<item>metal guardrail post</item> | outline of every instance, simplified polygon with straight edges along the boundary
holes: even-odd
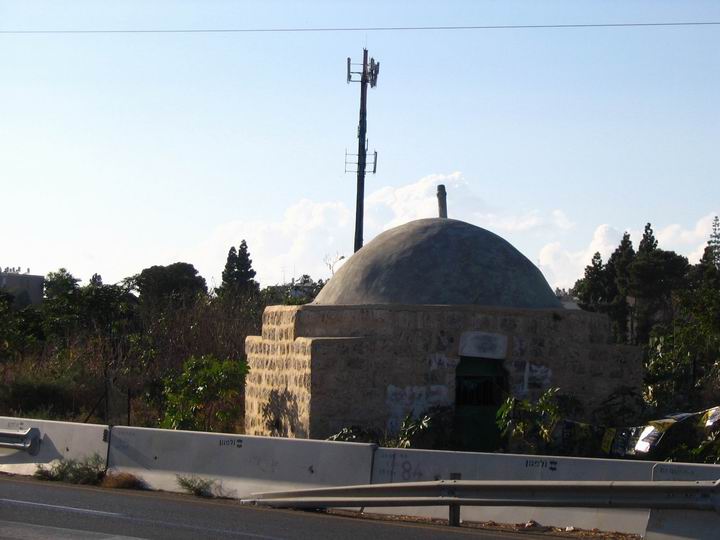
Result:
[[[450,526],[456,527],[460,527],[460,505],[456,504],[449,504],[449,513],[448,522]],[[461,473],[450,473],[450,480],[461,480]],[[451,488],[448,491],[448,496],[452,497],[456,496],[455,490]]]
[[[13,430],[0,430],[0,448],[7,448],[22,451],[26,451],[31,455],[35,455],[39,452],[40,440],[39,429],[32,427],[23,431]]]

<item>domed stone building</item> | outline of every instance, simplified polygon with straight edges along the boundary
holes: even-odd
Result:
[[[463,432],[466,448],[492,450],[497,442],[494,414],[506,395],[535,398],[549,387],[560,387],[563,393],[574,397],[589,417],[617,387],[641,387],[641,361],[637,348],[611,344],[609,323],[605,315],[564,309],[538,269],[507,241],[489,231],[458,220],[439,218],[417,220],[380,234],[351,257],[321,291],[312,305],[268,307],[263,314],[262,335],[247,337],[246,352],[250,368],[245,391],[246,433],[322,439],[352,424],[393,433],[408,414],[416,416],[439,406],[455,410],[456,428]]]

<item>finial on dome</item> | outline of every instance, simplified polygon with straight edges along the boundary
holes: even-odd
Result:
[[[441,184],[437,187],[438,208],[439,212],[439,218],[447,218],[447,202],[446,198],[447,194],[446,193],[445,185]]]

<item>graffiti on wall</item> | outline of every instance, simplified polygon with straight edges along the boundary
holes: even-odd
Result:
[[[407,415],[417,417],[434,407],[452,405],[448,385],[407,386],[399,387],[389,384],[386,390],[386,404],[389,416],[387,423],[387,430],[391,433],[396,433]]]
[[[457,358],[451,358],[447,356],[443,353],[432,353],[428,355],[428,363],[430,371],[434,371],[442,369],[455,369],[459,361]]]
[[[524,364],[524,370],[521,381],[513,388],[513,393],[515,397],[522,398],[526,397],[530,392],[539,391],[543,391],[551,387],[552,379],[552,370],[547,366],[526,361]]]

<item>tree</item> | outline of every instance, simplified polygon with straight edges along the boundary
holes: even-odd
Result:
[[[600,253],[595,253],[590,265],[586,267],[584,277],[576,282],[572,292],[576,295],[582,308],[606,313],[610,319],[614,337],[619,343],[631,342],[645,345],[655,324],[669,322],[673,316],[672,294],[687,287],[687,274],[689,266],[687,259],[673,252],[659,249],[651,224],[647,222],[638,253],[634,251],[629,234],[625,232],[619,245],[604,265]]]
[[[104,285],[100,274],[94,274],[90,280],[89,284],[80,289],[82,300],[82,318],[84,326],[87,330],[102,334],[123,332],[128,330],[134,318],[137,300],[125,285]]]
[[[651,224],[648,222],[645,226],[643,236],[640,242],[638,250],[638,254],[647,254],[657,249],[658,243],[655,237]]]
[[[222,275],[222,285],[215,290],[218,295],[222,295],[229,292],[233,294],[239,294],[256,293],[259,289],[258,283],[253,279],[257,273],[252,269],[252,261],[250,258],[246,241],[243,238],[237,251],[234,246],[230,248]]]
[[[629,233],[625,232],[619,245],[610,257],[608,263],[613,265],[615,269],[615,283],[619,294],[627,295],[629,291],[630,277],[630,267],[636,255]]]
[[[207,293],[206,281],[197,271],[193,265],[185,262],[178,262],[165,266],[154,266],[145,269],[135,278],[135,285],[138,291],[140,303],[147,308],[164,308],[170,303],[174,304],[194,301],[200,294]]]
[[[18,323],[15,311],[13,308],[14,299],[13,295],[0,290],[0,364],[13,358],[16,348],[16,344],[19,338],[18,331]]]
[[[46,336],[52,339],[62,339],[67,342],[68,338],[78,327],[82,312],[79,281],[63,267],[56,272],[52,272],[47,275],[44,284],[44,301],[41,308],[43,317],[43,326]]]
[[[707,248],[709,249],[711,256],[716,268],[720,269],[720,219],[716,215],[713,220],[712,227],[712,231],[709,239]]]
[[[676,288],[672,299],[674,310],[672,319],[654,327],[651,334],[646,367],[646,398],[652,404],[666,411],[703,408],[711,403],[715,404],[720,397],[720,268],[715,264],[714,241],[719,234],[716,217],[708,244],[700,261],[686,272],[685,287]]]
[[[720,267],[716,266],[715,259],[712,247],[708,244],[704,250],[703,255],[698,263],[690,268],[688,275],[688,290],[698,291],[709,284],[713,284],[717,287],[720,287]]]
[[[50,272],[46,277],[44,283],[44,296],[46,301],[52,301],[60,299],[67,298],[77,295],[79,279],[74,277],[65,268],[61,268],[56,272]]]
[[[596,252],[593,256],[590,264],[585,269],[584,277],[576,282],[572,292],[578,297],[581,307],[593,311],[600,311],[608,301],[608,274],[599,252]]]
[[[659,324],[668,324],[674,317],[672,300],[673,294],[685,288],[687,275],[689,266],[686,258],[673,252],[659,249],[654,249],[650,251],[639,252],[630,268],[630,293],[635,299],[635,342],[641,344],[646,344],[654,325]]]
[[[676,303],[676,315],[670,324],[655,326],[651,337],[646,368],[647,398],[652,404],[669,412],[675,410],[704,408],[720,399],[720,271],[713,267],[702,274],[702,280],[692,289],[680,291]]]
[[[628,334],[632,332],[632,324],[630,324],[630,332],[628,332],[629,323],[632,319],[628,298],[630,294],[630,268],[636,256],[629,233],[625,232],[619,245],[609,258],[607,266],[612,280],[610,304],[608,308],[608,315],[611,320],[613,333],[617,341],[623,343],[628,342]]]
[[[686,258],[673,252],[659,249],[651,224],[647,223],[636,255],[629,268],[629,276],[628,293],[635,299],[634,314],[634,342],[640,344],[646,345],[655,324],[668,324],[673,318],[673,309],[672,296],[675,291],[685,288],[687,274],[689,266]]]
[[[237,278],[237,271],[238,259],[236,247],[232,246],[231,247],[228,253],[225,266],[222,272],[222,283],[220,289],[228,288],[236,284]]]

